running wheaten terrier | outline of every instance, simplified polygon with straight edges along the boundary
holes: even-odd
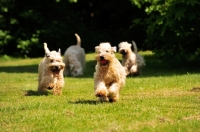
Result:
[[[77,40],[77,44],[69,47],[65,52],[64,55],[64,60],[63,60],[66,66],[65,65],[64,74],[66,76],[74,76],[74,77],[83,75],[84,74],[83,71],[85,67],[85,52],[83,48],[81,48],[81,40],[78,34],[75,34]]]
[[[127,77],[129,75],[133,76],[131,75],[141,75],[142,69],[145,65],[145,62],[142,56],[138,54],[137,49],[137,47],[134,41],[132,41],[134,49],[134,53],[131,49],[132,44],[131,44],[127,42],[122,42],[118,45],[119,49],[119,53],[122,54],[122,65],[124,66],[126,73]]]
[[[102,102],[107,101],[114,102],[118,100],[119,98],[119,93],[121,88],[125,85],[126,75],[125,70],[121,64],[115,56],[114,52],[116,52],[116,47],[111,47],[110,43],[100,43],[100,45],[95,47],[96,55],[95,60],[96,58],[97,64],[95,68],[96,70],[94,74],[94,84],[95,96],[99,97],[99,100]]]
[[[65,64],[63,63],[60,51],[60,48],[58,52],[54,51],[49,51],[49,50],[46,43],[44,43],[45,56],[41,62],[40,63],[38,69],[39,74],[38,79],[38,91],[47,91],[47,89],[53,89],[53,95],[61,95],[62,93],[62,89],[64,85],[63,70],[64,70]]]

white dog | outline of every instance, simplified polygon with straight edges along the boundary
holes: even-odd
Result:
[[[95,96],[99,97],[99,100],[103,102],[104,101],[116,102],[119,98],[119,92],[121,88],[125,85],[126,75],[125,70],[121,64],[115,56],[114,52],[116,52],[116,47],[111,47],[110,43],[100,43],[100,45],[95,47],[95,50],[97,54],[95,58],[97,62],[97,64],[95,68],[96,70],[94,74],[94,84]]]
[[[134,48],[134,53],[131,49],[132,44],[131,44],[127,42],[122,42],[118,45],[119,49],[119,53],[122,54],[122,64],[124,67],[126,71],[127,76],[130,75],[141,75],[142,69],[145,65],[145,63],[144,58],[140,55],[139,55],[137,51],[137,47],[134,41],[132,41]]]
[[[64,60],[63,60],[66,66],[65,65],[64,75],[67,76],[74,76],[74,77],[83,75],[84,74],[83,71],[85,67],[85,52],[83,48],[81,48],[81,40],[79,36],[77,35],[79,34],[75,34],[77,41],[77,45],[70,46],[65,52],[64,55]]]
[[[47,89],[53,89],[53,95],[61,95],[62,93],[62,89],[64,85],[64,80],[63,73],[65,65],[62,61],[61,53],[60,52],[60,48],[58,52],[54,51],[49,51],[49,50],[46,43],[44,43],[45,56],[40,63],[38,69],[39,74],[38,79],[38,91],[47,91]]]

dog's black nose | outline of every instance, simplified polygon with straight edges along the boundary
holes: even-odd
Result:
[[[121,50],[121,54],[125,55],[126,53],[126,51],[125,50]]]
[[[105,58],[102,56],[100,56],[100,59],[103,60]]]
[[[59,66],[55,66],[56,71],[58,68],[59,70]]]

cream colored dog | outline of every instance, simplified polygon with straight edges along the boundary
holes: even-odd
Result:
[[[124,67],[126,71],[126,75],[128,76],[129,75],[141,75],[142,69],[145,65],[145,62],[142,56],[139,55],[137,51],[137,47],[134,41],[132,41],[134,48],[134,53],[131,49],[132,44],[131,44],[127,42],[122,42],[118,45],[119,49],[119,53],[122,54],[122,64]]]
[[[84,74],[83,71],[85,67],[85,52],[83,48],[81,48],[81,40],[79,36],[77,35],[79,34],[75,34],[77,41],[77,45],[70,46],[65,52],[64,55],[64,60],[63,60],[66,66],[64,71],[64,75],[67,76],[74,76],[74,77],[83,75]]]
[[[103,102],[104,101],[116,102],[119,98],[119,92],[121,88],[125,85],[126,75],[125,70],[121,64],[115,56],[114,52],[116,52],[116,47],[111,47],[110,43],[100,43],[100,45],[95,47],[95,49],[96,53],[97,53],[95,58],[97,62],[97,64],[95,68],[96,70],[94,74],[94,84],[95,96],[99,97],[99,100]]]
[[[63,63],[60,51],[60,48],[58,52],[54,51],[49,51],[49,50],[46,43],[44,43],[45,56],[41,62],[40,63],[38,69],[39,74],[38,79],[38,91],[47,91],[47,89],[53,89],[53,95],[61,95],[62,93],[62,89],[64,85],[63,71],[65,66],[65,64]]]

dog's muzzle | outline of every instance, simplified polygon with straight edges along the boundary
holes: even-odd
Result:
[[[120,49],[120,54],[125,55],[127,54],[125,50],[123,48],[121,51]]]
[[[100,66],[104,66],[108,65],[108,61],[106,60],[105,59],[103,56],[100,56]]]
[[[52,70],[53,74],[58,75],[60,73],[61,67],[62,66],[51,66],[51,72]]]

